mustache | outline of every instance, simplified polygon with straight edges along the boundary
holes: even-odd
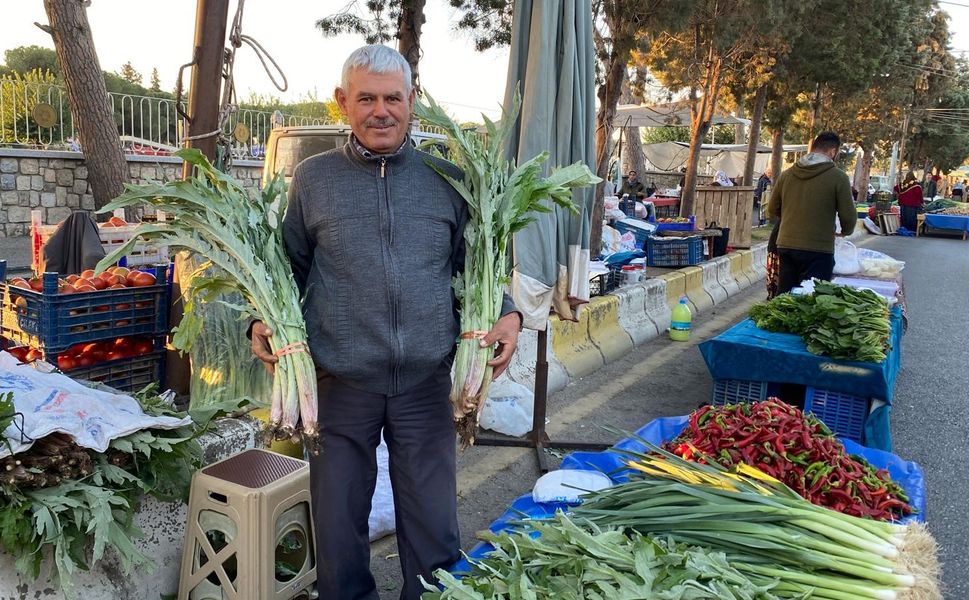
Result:
[[[370,119],[365,122],[365,127],[392,127],[398,125],[398,120],[391,118],[386,118],[382,119]]]

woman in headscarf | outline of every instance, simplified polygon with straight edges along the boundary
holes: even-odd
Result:
[[[895,191],[898,196],[898,201],[901,213],[901,225],[910,231],[916,231],[917,225],[917,215],[924,202],[923,192],[922,188],[918,183],[913,173],[909,172],[906,176],[901,186],[896,186]]]
[[[721,170],[716,172],[712,185],[717,186],[730,187],[734,185],[732,181],[729,179],[724,171]]]

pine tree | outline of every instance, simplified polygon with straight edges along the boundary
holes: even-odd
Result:
[[[157,68],[153,68],[150,79],[150,91],[156,93],[161,91],[159,73]]]
[[[143,78],[141,74],[135,69],[130,61],[128,61],[123,65],[119,74],[124,80],[130,83],[140,85],[142,84]]]

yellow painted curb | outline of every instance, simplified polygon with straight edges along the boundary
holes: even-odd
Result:
[[[552,351],[555,357],[564,367],[571,379],[582,377],[591,373],[604,365],[604,359],[598,348],[592,342],[589,335],[589,307],[583,310],[578,322],[567,321],[554,317],[550,320],[552,337],[551,341]]]
[[[668,303],[671,307],[678,303],[680,298],[685,295],[685,287],[686,279],[683,271],[675,271],[660,276],[659,278],[666,281],[666,291]]]
[[[595,299],[585,307],[583,319],[588,314],[589,338],[607,362],[618,359],[634,347],[632,339],[619,323],[619,299],[612,295],[607,295]]]
[[[730,262],[730,270],[733,277],[742,288],[750,286],[752,283],[748,275],[743,270],[743,263],[742,254],[739,252],[735,252],[728,255]]]
[[[703,287],[703,271],[701,267],[693,266],[680,269],[685,277],[685,293],[696,311],[703,311],[708,310],[714,306],[714,301],[707,291]]]

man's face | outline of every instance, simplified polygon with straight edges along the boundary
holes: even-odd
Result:
[[[336,101],[346,116],[357,140],[367,149],[380,154],[394,152],[404,142],[409,126],[415,94],[413,88],[408,95],[403,73],[387,73],[379,74],[360,69],[352,69],[349,74],[347,88],[338,87],[335,92]]]
[[[633,182],[637,180],[637,172],[633,171],[630,171],[628,175],[628,179]]]

